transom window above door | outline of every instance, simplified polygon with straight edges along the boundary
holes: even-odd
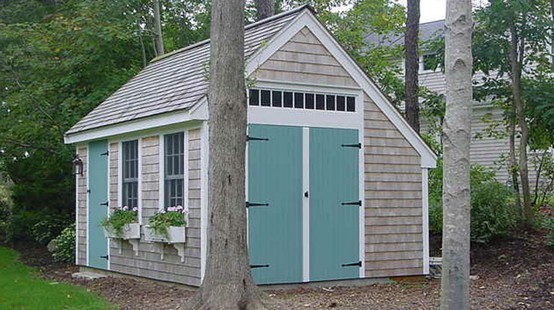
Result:
[[[260,89],[250,89],[248,101],[250,106],[255,106],[281,108],[301,109],[310,110],[336,111],[343,112],[356,112],[355,97],[346,95],[336,94],[329,94],[310,92],[287,91]]]

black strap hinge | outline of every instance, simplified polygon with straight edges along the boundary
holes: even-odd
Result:
[[[362,206],[362,201],[360,200],[356,201],[350,202],[344,202],[340,204],[344,206],[350,205],[361,206]]]
[[[105,256],[100,256],[100,258],[105,258],[103,259],[109,260],[109,256],[107,255],[103,255]]]
[[[99,154],[102,156],[108,156],[109,154],[109,150],[106,151],[106,152]]]
[[[250,265],[251,270],[252,269],[259,268],[266,268],[270,266],[271,265],[265,264],[261,264],[263,265]]]
[[[342,264],[341,267],[351,267],[356,266],[360,267],[362,266],[362,262],[360,261],[353,263]]]
[[[251,207],[262,206],[269,206],[269,203],[256,203],[246,202],[246,206],[247,208]]]
[[[255,137],[247,136],[247,141],[269,141],[269,138],[265,138]]]
[[[356,143],[358,144],[341,144],[341,147],[349,147],[361,149],[362,146],[361,143]]]
[[[100,203],[101,206],[108,206],[109,205],[109,201],[107,201],[103,203]]]

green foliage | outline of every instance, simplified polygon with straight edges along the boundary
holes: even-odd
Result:
[[[123,237],[123,229],[125,225],[138,222],[138,208],[129,209],[126,205],[125,207],[112,209],[110,216],[102,220],[101,224],[106,230],[111,231],[118,237]]]
[[[18,253],[10,249],[0,247],[0,288],[0,309],[98,309],[115,309],[115,307],[99,297],[83,288],[69,284],[59,283],[41,279],[36,271],[18,261],[19,256]]]
[[[487,243],[497,238],[507,236],[512,232],[515,227],[516,221],[516,215],[514,207],[510,201],[512,194],[510,190],[501,183],[494,180],[494,173],[481,166],[475,165],[471,168],[470,176],[471,196],[471,240],[475,242]],[[436,234],[442,234],[442,162],[439,162],[438,167],[430,171],[429,180],[429,228],[431,233]]]
[[[52,254],[55,261],[67,263],[73,263],[75,260],[75,255],[76,233],[76,227],[75,222],[64,229],[62,231],[54,240],[56,245],[56,247]]]
[[[164,235],[168,235],[168,228],[171,226],[185,226],[186,224],[185,215],[189,213],[188,209],[181,206],[175,207],[170,207],[155,213],[149,220],[149,225],[152,230],[157,234]]]
[[[554,218],[547,218],[549,219],[545,219],[543,223],[543,226],[546,231],[546,242],[548,246],[554,249]]]
[[[486,181],[481,183],[473,184],[471,196],[471,235],[473,241],[478,242],[486,243],[496,238],[510,236],[516,225],[516,216],[514,207],[510,201],[511,191],[507,187],[500,183],[495,181]]]
[[[39,212],[40,220],[33,225],[31,229],[31,234],[34,240],[38,243],[44,245],[48,244],[52,240],[61,233],[64,228],[71,223],[74,222],[74,218],[69,217],[68,214],[53,214],[51,213]]]
[[[6,186],[0,184],[0,244],[8,242],[11,238],[12,230],[13,230],[12,225],[12,205],[10,197]]]

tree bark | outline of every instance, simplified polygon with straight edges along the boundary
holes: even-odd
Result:
[[[528,168],[528,158],[527,149],[529,138],[529,131],[527,121],[525,117],[525,113],[524,104],[521,95],[521,78],[522,62],[524,50],[524,39],[518,37],[517,31],[513,20],[510,29],[511,40],[510,49],[511,81],[511,87],[517,122],[521,131],[521,136],[519,142],[519,170],[523,200],[522,210],[523,212],[524,227],[528,228],[531,223],[533,216],[531,205],[531,199]]]
[[[420,0],[407,0],[407,18],[405,36],[405,103],[406,119],[413,129],[418,132],[420,131],[419,112],[418,87],[419,60],[418,45],[419,24],[420,14]]]
[[[255,0],[255,4],[257,11],[257,20],[261,20],[270,17],[274,15],[275,5],[275,0]]]
[[[159,0],[154,0],[153,4],[154,8],[154,34],[156,50],[156,56],[160,56],[165,54],[164,47],[162,31],[161,22],[160,9],[160,5]]]
[[[247,111],[244,70],[244,0],[214,0],[212,6],[210,72],[208,95],[209,118],[208,125],[209,129],[208,232],[208,249],[205,275],[201,286],[191,301],[187,303],[186,308],[199,309],[265,309],[263,301],[266,297],[257,287],[251,277],[247,247],[245,193],[245,162]]]
[[[443,218],[443,270],[441,284],[441,309],[458,310],[470,308],[469,276],[470,264],[470,175],[469,149],[471,134],[470,122],[472,107],[472,66],[471,37],[473,25],[471,6],[471,0],[447,0],[446,25],[446,43],[445,58],[447,90],[446,95],[446,109],[444,131]]]
[[[519,183],[518,174],[519,176],[519,170],[516,157],[516,145],[515,141],[516,127],[515,112],[515,108],[512,107],[514,116],[510,118],[509,131],[509,148],[510,152],[509,165],[509,172],[512,179],[514,193],[515,203],[516,212],[518,212],[518,216],[522,216],[521,207],[521,201]]]

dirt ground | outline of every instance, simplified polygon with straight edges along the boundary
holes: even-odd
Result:
[[[472,245],[472,278],[471,287],[472,309],[554,309],[554,251],[544,246],[544,238],[539,231],[510,240],[499,241],[492,245]],[[337,287],[299,288],[291,290],[269,291],[268,293],[277,303],[281,309],[425,309],[437,309],[439,304],[439,292],[440,280],[436,279],[430,280],[422,279],[417,282],[400,282],[389,284],[377,284],[360,287]],[[186,301],[194,292],[190,288],[145,280],[109,277],[95,280],[80,280],[71,278],[71,274],[77,271],[76,267],[57,264],[53,263],[48,252],[41,248],[27,246],[16,246],[22,254],[22,258],[25,263],[39,268],[43,277],[52,281],[69,282],[77,284],[95,292],[124,309],[185,309]],[[436,241],[431,244],[440,245],[440,241]]]

